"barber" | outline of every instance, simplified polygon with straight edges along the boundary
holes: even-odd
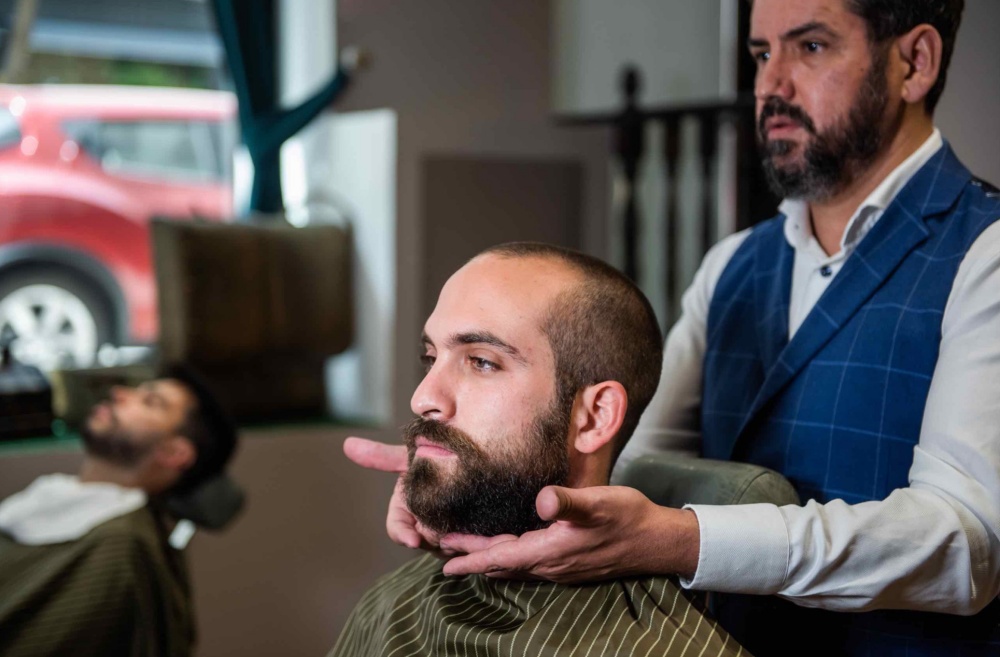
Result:
[[[683,314],[668,337],[658,393],[618,467],[644,453],[673,450],[764,465],[785,474],[805,501],[804,506],[747,505],[667,509],[613,486],[585,490],[543,489],[538,510],[553,525],[518,537],[434,536],[415,523],[397,494],[389,507],[388,534],[399,543],[459,554],[445,565],[446,574],[482,573],[573,582],[643,573],[677,573],[688,588],[721,592],[716,608],[721,624],[753,653],[786,654],[791,628],[821,643],[824,654],[998,654],[1000,647],[1000,379],[1000,196],[959,162],[933,122],[961,17],[964,0],[754,0],[748,46],[757,63],[756,91],[759,146],[769,182],[784,201],[776,218],[723,240],[708,253],[683,301]],[[355,442],[355,461],[383,469],[405,469],[400,450]]]

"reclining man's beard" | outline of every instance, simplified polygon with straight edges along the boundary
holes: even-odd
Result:
[[[80,431],[81,437],[86,453],[117,465],[128,467],[136,465],[151,451],[152,446],[131,441],[116,429],[101,433],[97,433],[85,426]]]
[[[503,534],[520,534],[545,527],[548,523],[538,517],[535,504],[537,493],[547,485],[566,485],[569,467],[566,443],[567,418],[554,409],[535,421],[527,435],[519,437],[522,445],[511,453],[488,458],[464,433],[433,420],[417,419],[407,427],[406,434],[411,463],[404,480],[408,508],[423,525],[440,534],[455,532],[487,536]],[[423,436],[453,450],[459,460],[452,475],[445,475],[436,463],[427,459],[413,459],[416,436]]]

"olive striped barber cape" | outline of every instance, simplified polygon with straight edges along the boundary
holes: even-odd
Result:
[[[667,577],[634,578],[576,586],[539,582],[516,582],[478,576],[446,577],[441,572],[442,562],[429,554],[380,579],[362,598],[354,610],[329,657],[365,656],[396,657],[437,655],[472,656],[525,656],[548,655],[594,657],[605,655],[709,657],[748,655],[718,624],[699,612]]]
[[[167,545],[164,529],[156,512],[147,506],[99,524],[79,539],[44,545],[22,545],[0,531],[0,655],[6,657],[70,656],[75,657],[188,657],[192,652],[195,634],[187,573],[182,554]]]

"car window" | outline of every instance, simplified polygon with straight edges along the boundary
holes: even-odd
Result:
[[[223,126],[217,122],[177,120],[133,121],[119,121],[76,120],[64,122],[64,129],[78,144],[80,148],[100,163],[103,169],[109,173],[170,180],[195,181],[216,181],[224,178],[227,172],[221,150]]]
[[[0,105],[0,149],[4,149],[19,144],[21,140],[21,136],[19,123],[17,119],[11,112],[8,107]]]

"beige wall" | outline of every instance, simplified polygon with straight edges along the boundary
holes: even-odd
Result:
[[[946,88],[936,113],[935,120],[959,157],[973,173],[1000,187],[1000,64],[1000,4],[997,0],[966,0],[966,8],[957,40]]]
[[[232,474],[247,489],[248,501],[245,514],[230,530],[218,535],[200,535],[191,546],[191,561],[201,639],[199,657],[298,655],[323,655],[332,647],[350,610],[375,578],[409,558],[409,551],[392,544],[384,534],[385,509],[395,477],[364,471],[350,463],[341,452],[342,438],[354,431],[317,428],[252,432],[246,436]],[[365,433],[384,440],[398,441],[397,435]]]

